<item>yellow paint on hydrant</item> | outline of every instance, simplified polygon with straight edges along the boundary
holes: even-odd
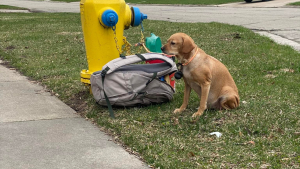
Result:
[[[88,61],[88,70],[81,70],[81,81],[86,84],[90,84],[90,77],[93,72],[102,70],[102,68],[105,64],[114,59],[120,57],[120,53],[122,53],[122,47],[124,44],[124,40],[123,31],[131,26],[138,26],[142,21],[142,20],[147,18],[147,16],[141,13],[138,8],[134,7],[130,8],[125,2],[124,0],[81,0],[80,4],[81,20],[85,44],[87,61]]]

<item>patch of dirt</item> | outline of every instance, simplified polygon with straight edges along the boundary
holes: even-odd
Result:
[[[90,94],[88,91],[80,91],[80,92],[72,96],[72,97],[65,103],[73,109],[83,117],[85,117],[86,113],[86,112],[88,109],[87,100]]]
[[[11,45],[7,47],[6,46],[6,50],[11,50],[15,49],[15,46]]]
[[[7,68],[11,69],[15,69],[15,68],[11,66],[10,62],[2,60],[1,62],[0,60],[0,65],[2,65],[6,67]],[[1,55],[0,58],[1,60]]]

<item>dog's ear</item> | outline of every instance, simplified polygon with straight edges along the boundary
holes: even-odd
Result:
[[[196,46],[193,40],[193,39],[188,36],[182,36],[182,41],[183,39],[182,46],[182,50],[180,50],[184,53],[190,53]]]

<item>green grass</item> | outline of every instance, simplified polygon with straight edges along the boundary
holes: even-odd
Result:
[[[28,10],[25,8],[16,7],[12,6],[4,5],[0,5],[0,9],[4,9],[15,10]]]
[[[287,5],[300,6],[300,1],[299,2],[291,3]]]
[[[146,4],[180,4],[203,5],[211,5],[222,4],[236,2],[242,2],[242,0],[183,0],[185,1],[181,0],[125,0],[126,3]],[[72,2],[78,2],[81,0],[51,0],[54,1]]]
[[[242,2],[242,0],[183,0],[185,1],[181,0],[126,0],[126,3],[146,4],[181,4],[202,5],[211,5],[222,4],[236,2]]]
[[[172,102],[145,107],[123,108],[114,108],[116,119],[110,119],[107,108],[97,105],[85,86],[80,83],[80,71],[87,68],[83,38],[79,14],[48,14],[44,13],[34,14],[8,14],[0,13],[0,57],[25,75],[44,84],[61,99],[79,112],[100,125],[102,130],[112,134],[115,140],[120,142],[127,146],[129,150],[136,152],[151,166],[164,168],[257,168],[269,166],[271,168],[300,168],[300,162],[300,110],[300,85],[300,54],[287,46],[278,45],[268,38],[260,36],[247,29],[241,27],[217,23],[177,23],[144,20],[145,36],[149,36],[151,32],[161,37],[163,44],[174,32],[185,32],[193,38],[198,46],[211,55],[222,61],[229,69],[238,87],[241,100],[241,104],[238,109],[229,111],[216,111],[208,110],[195,122],[191,117],[199,105],[199,99],[193,91],[188,108],[184,113],[178,116],[173,115],[172,111],[181,105],[184,85],[182,80],[176,82],[176,93]],[[139,27],[126,30],[125,34],[132,45],[140,40]],[[208,134],[216,131],[221,132],[223,137],[217,138]]]

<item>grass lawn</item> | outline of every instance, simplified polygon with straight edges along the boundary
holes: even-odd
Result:
[[[300,6],[300,1],[299,2],[291,3],[287,5]]]
[[[174,116],[171,112],[181,105],[183,97],[183,80],[176,81],[176,93],[172,102],[145,107],[123,108],[115,108],[116,119],[111,119],[106,107],[102,107],[97,105],[85,86],[80,81],[80,71],[87,68],[84,44],[79,14],[60,14],[34,13],[28,14],[0,13],[0,58],[6,61],[2,64],[13,66],[25,75],[39,82],[55,93],[58,97],[77,111],[100,125],[101,129],[113,135],[115,140],[124,144],[128,150],[138,153],[148,164],[157,168],[251,168],[300,168],[300,84],[300,54],[287,46],[278,45],[268,38],[259,36],[251,31],[242,27],[216,23],[175,23],[159,21],[144,20],[145,36],[149,36],[151,32],[161,37],[163,44],[174,32],[184,32],[190,35],[198,46],[211,55],[222,61],[228,68],[238,87],[241,100],[241,104],[238,109],[229,111],[216,111],[208,110],[195,122],[191,117],[199,105],[199,98],[192,92],[188,109],[180,115]],[[139,41],[140,35],[138,26],[125,31],[127,38],[133,44]],[[223,134],[219,139],[208,134],[217,131]]]
[[[241,2],[244,0],[183,0],[185,1],[179,0],[125,0],[126,3],[146,4],[184,4],[201,5],[209,5],[222,4],[234,2]],[[52,1],[56,1],[73,2],[77,2],[81,0],[50,0]]]
[[[127,4],[128,3],[145,4],[183,4],[200,5],[211,5],[222,4],[236,2],[242,2],[242,0],[183,0],[185,1],[181,0],[125,0]]]
[[[28,10],[25,8],[23,8],[11,6],[4,5],[0,5],[0,9],[4,9],[15,10]]]

